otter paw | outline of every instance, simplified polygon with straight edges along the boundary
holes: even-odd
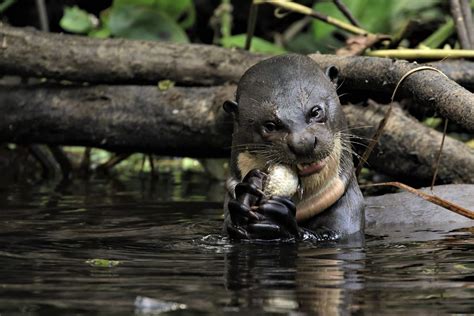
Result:
[[[275,240],[280,241],[292,239],[301,239],[301,231],[296,222],[296,208],[294,204],[289,198],[281,197],[272,197],[271,199],[263,200],[255,211],[236,200],[230,200],[228,207],[231,217],[232,223],[227,226],[227,232],[232,239],[270,240]]]
[[[253,221],[258,221],[262,219],[261,215],[253,211],[250,206],[246,203],[242,203],[242,202],[236,199],[231,199],[228,203],[227,207],[229,212],[230,217],[233,224],[239,226],[246,225]]]
[[[254,214],[259,217],[258,220],[251,220],[247,221],[247,225],[235,226],[227,229],[230,237],[236,239],[267,240],[283,241],[301,239],[301,232],[296,222],[295,213],[296,215],[296,208],[294,204],[289,198],[283,197],[272,197],[271,199],[263,200]],[[230,203],[228,207],[232,207]],[[251,210],[247,212],[252,212]]]
[[[262,202],[259,207],[259,211],[265,218],[265,222],[271,223],[279,228],[280,234],[283,237],[293,236],[294,237],[299,238],[301,234],[301,231],[298,226],[296,220],[296,207],[294,203],[289,198],[285,197],[281,197],[273,197],[268,200]]]

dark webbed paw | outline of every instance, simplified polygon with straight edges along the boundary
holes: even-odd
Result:
[[[259,206],[259,210],[264,214],[265,218],[264,222],[268,221],[269,223],[277,226],[280,236],[293,237],[300,237],[300,230],[297,224],[295,214],[296,216],[296,208],[293,202],[289,198],[283,197],[273,197],[265,201]]]
[[[266,198],[262,190],[263,184],[267,174],[255,169],[246,175],[242,182],[238,184],[235,189],[235,199],[231,199],[228,204],[228,208],[232,222],[228,225],[227,230],[231,238],[236,239],[260,239],[264,240],[300,238],[300,231],[295,219],[296,208],[293,202],[289,198],[283,197],[276,197]]]
[[[245,225],[252,221],[257,221],[262,218],[255,210],[263,197],[263,193],[261,189],[266,175],[262,172],[256,169],[254,169],[247,174],[241,183],[238,183],[235,188],[235,199],[231,199],[228,203],[228,208],[232,223],[232,224],[240,226]]]

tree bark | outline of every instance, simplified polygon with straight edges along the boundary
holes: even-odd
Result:
[[[445,74],[452,80],[453,80],[470,91],[472,92],[474,89],[474,62],[470,61],[462,60],[444,60],[446,61],[433,62],[429,64],[440,70]]]
[[[390,117],[378,145],[368,161],[368,167],[377,170],[382,173],[389,175],[398,180],[405,181],[416,179],[421,183],[429,184],[432,177],[437,154],[441,143],[442,133],[425,126],[406,114],[399,107],[394,106]],[[446,137],[438,171],[438,180],[443,183],[474,183],[474,151],[469,148],[461,142],[447,136]],[[353,128],[352,132],[363,138],[371,138],[387,108],[371,102],[368,107],[352,105],[344,108],[349,125]],[[362,128],[365,126],[372,126],[369,128]]]
[[[268,56],[251,54],[241,50],[231,50],[213,46],[192,44],[184,45],[156,42],[115,39],[95,39],[78,36],[47,33],[31,30],[1,26],[0,31],[0,71],[6,74],[49,78],[92,83],[155,83],[160,80],[169,79],[183,84],[208,85],[226,82],[236,82],[247,68]],[[400,96],[411,98],[423,106],[433,108],[441,115],[457,123],[469,131],[474,131],[474,98],[472,94],[454,82],[433,71],[420,71],[409,76],[400,86]],[[344,57],[329,55],[314,54],[310,56],[323,67],[335,65],[339,68],[343,91],[365,91],[369,97],[374,92],[391,94],[401,77],[410,70],[419,66],[418,64],[382,58],[358,57]]]
[[[37,143],[90,146],[103,148],[118,152],[144,152],[164,155],[202,157],[229,157],[232,128],[231,117],[221,109],[223,101],[234,96],[235,85],[228,86],[187,88],[177,87],[161,92],[156,87],[130,86],[95,86],[91,87],[57,86],[0,87],[0,142]],[[441,139],[440,133],[422,125],[412,118],[407,116],[399,109],[395,107],[377,151],[370,160],[370,167],[401,180],[418,178],[423,182],[428,183],[433,173],[432,168]],[[438,175],[441,182],[474,182],[474,153],[463,144],[447,137]],[[368,107],[352,106],[343,106],[352,130],[356,136],[367,138],[373,134],[383,114],[383,107],[372,105]]]
[[[225,49],[217,46],[193,44],[176,44],[161,42],[115,39],[97,39],[81,36],[42,32],[31,29],[0,26],[0,72],[6,74],[74,81],[79,82],[102,83],[132,83],[136,84],[147,83],[155,84],[160,80],[166,79],[189,85],[210,85],[237,81],[247,68],[265,57],[240,50]]]
[[[228,156],[230,151],[232,125],[231,118],[221,109],[223,100],[233,97],[235,86],[226,86],[210,88],[189,88],[175,87],[165,91],[159,91],[157,87],[129,86],[101,86],[87,87],[65,86],[31,86],[27,87],[0,87],[0,142],[57,144],[62,145],[76,145],[98,147],[119,152],[134,152],[157,153],[164,155],[201,157]]]
[[[433,109],[443,116],[460,125],[468,131],[474,132],[474,95],[453,81],[433,70],[424,70],[410,74],[401,84],[397,96],[408,97],[425,107]],[[310,56],[324,68],[334,64],[340,69],[340,80],[343,91],[366,91],[368,95],[375,90],[391,95],[400,79],[408,72],[421,65],[401,60],[395,60],[384,58],[354,57],[344,57],[315,54]]]

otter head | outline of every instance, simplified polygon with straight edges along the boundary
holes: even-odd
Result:
[[[301,178],[310,176],[320,173],[328,164],[330,160],[338,160],[340,152],[334,149],[340,145],[339,131],[345,127],[345,121],[336,91],[336,85],[338,70],[332,66],[323,71],[313,60],[306,56],[300,55],[284,55],[271,58],[261,62],[248,69],[239,82],[236,97],[236,102],[228,101],[224,104],[224,109],[228,112],[233,113],[235,121],[234,134],[234,149],[240,152],[250,153],[268,166],[277,163],[295,166]]]

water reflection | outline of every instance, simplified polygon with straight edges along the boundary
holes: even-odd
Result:
[[[465,229],[452,232],[440,229],[427,232],[413,230],[369,236],[366,241],[349,244],[267,244],[231,243],[221,235],[222,213],[221,209],[223,192],[213,194],[205,182],[188,175],[179,179],[172,177],[153,183],[138,178],[127,181],[109,181],[103,180],[55,186],[2,187],[0,199],[0,314],[38,315],[73,314],[88,315],[115,314],[150,314],[162,312],[181,314],[259,314],[266,312],[274,314],[341,315],[351,314],[466,313],[474,311],[474,258],[472,254],[474,243],[471,230]],[[117,260],[120,264],[110,267],[93,266],[87,260],[96,258]],[[137,297],[146,297],[158,307],[137,305]],[[217,182],[215,192],[223,189]],[[184,304],[184,309],[171,309]]]

